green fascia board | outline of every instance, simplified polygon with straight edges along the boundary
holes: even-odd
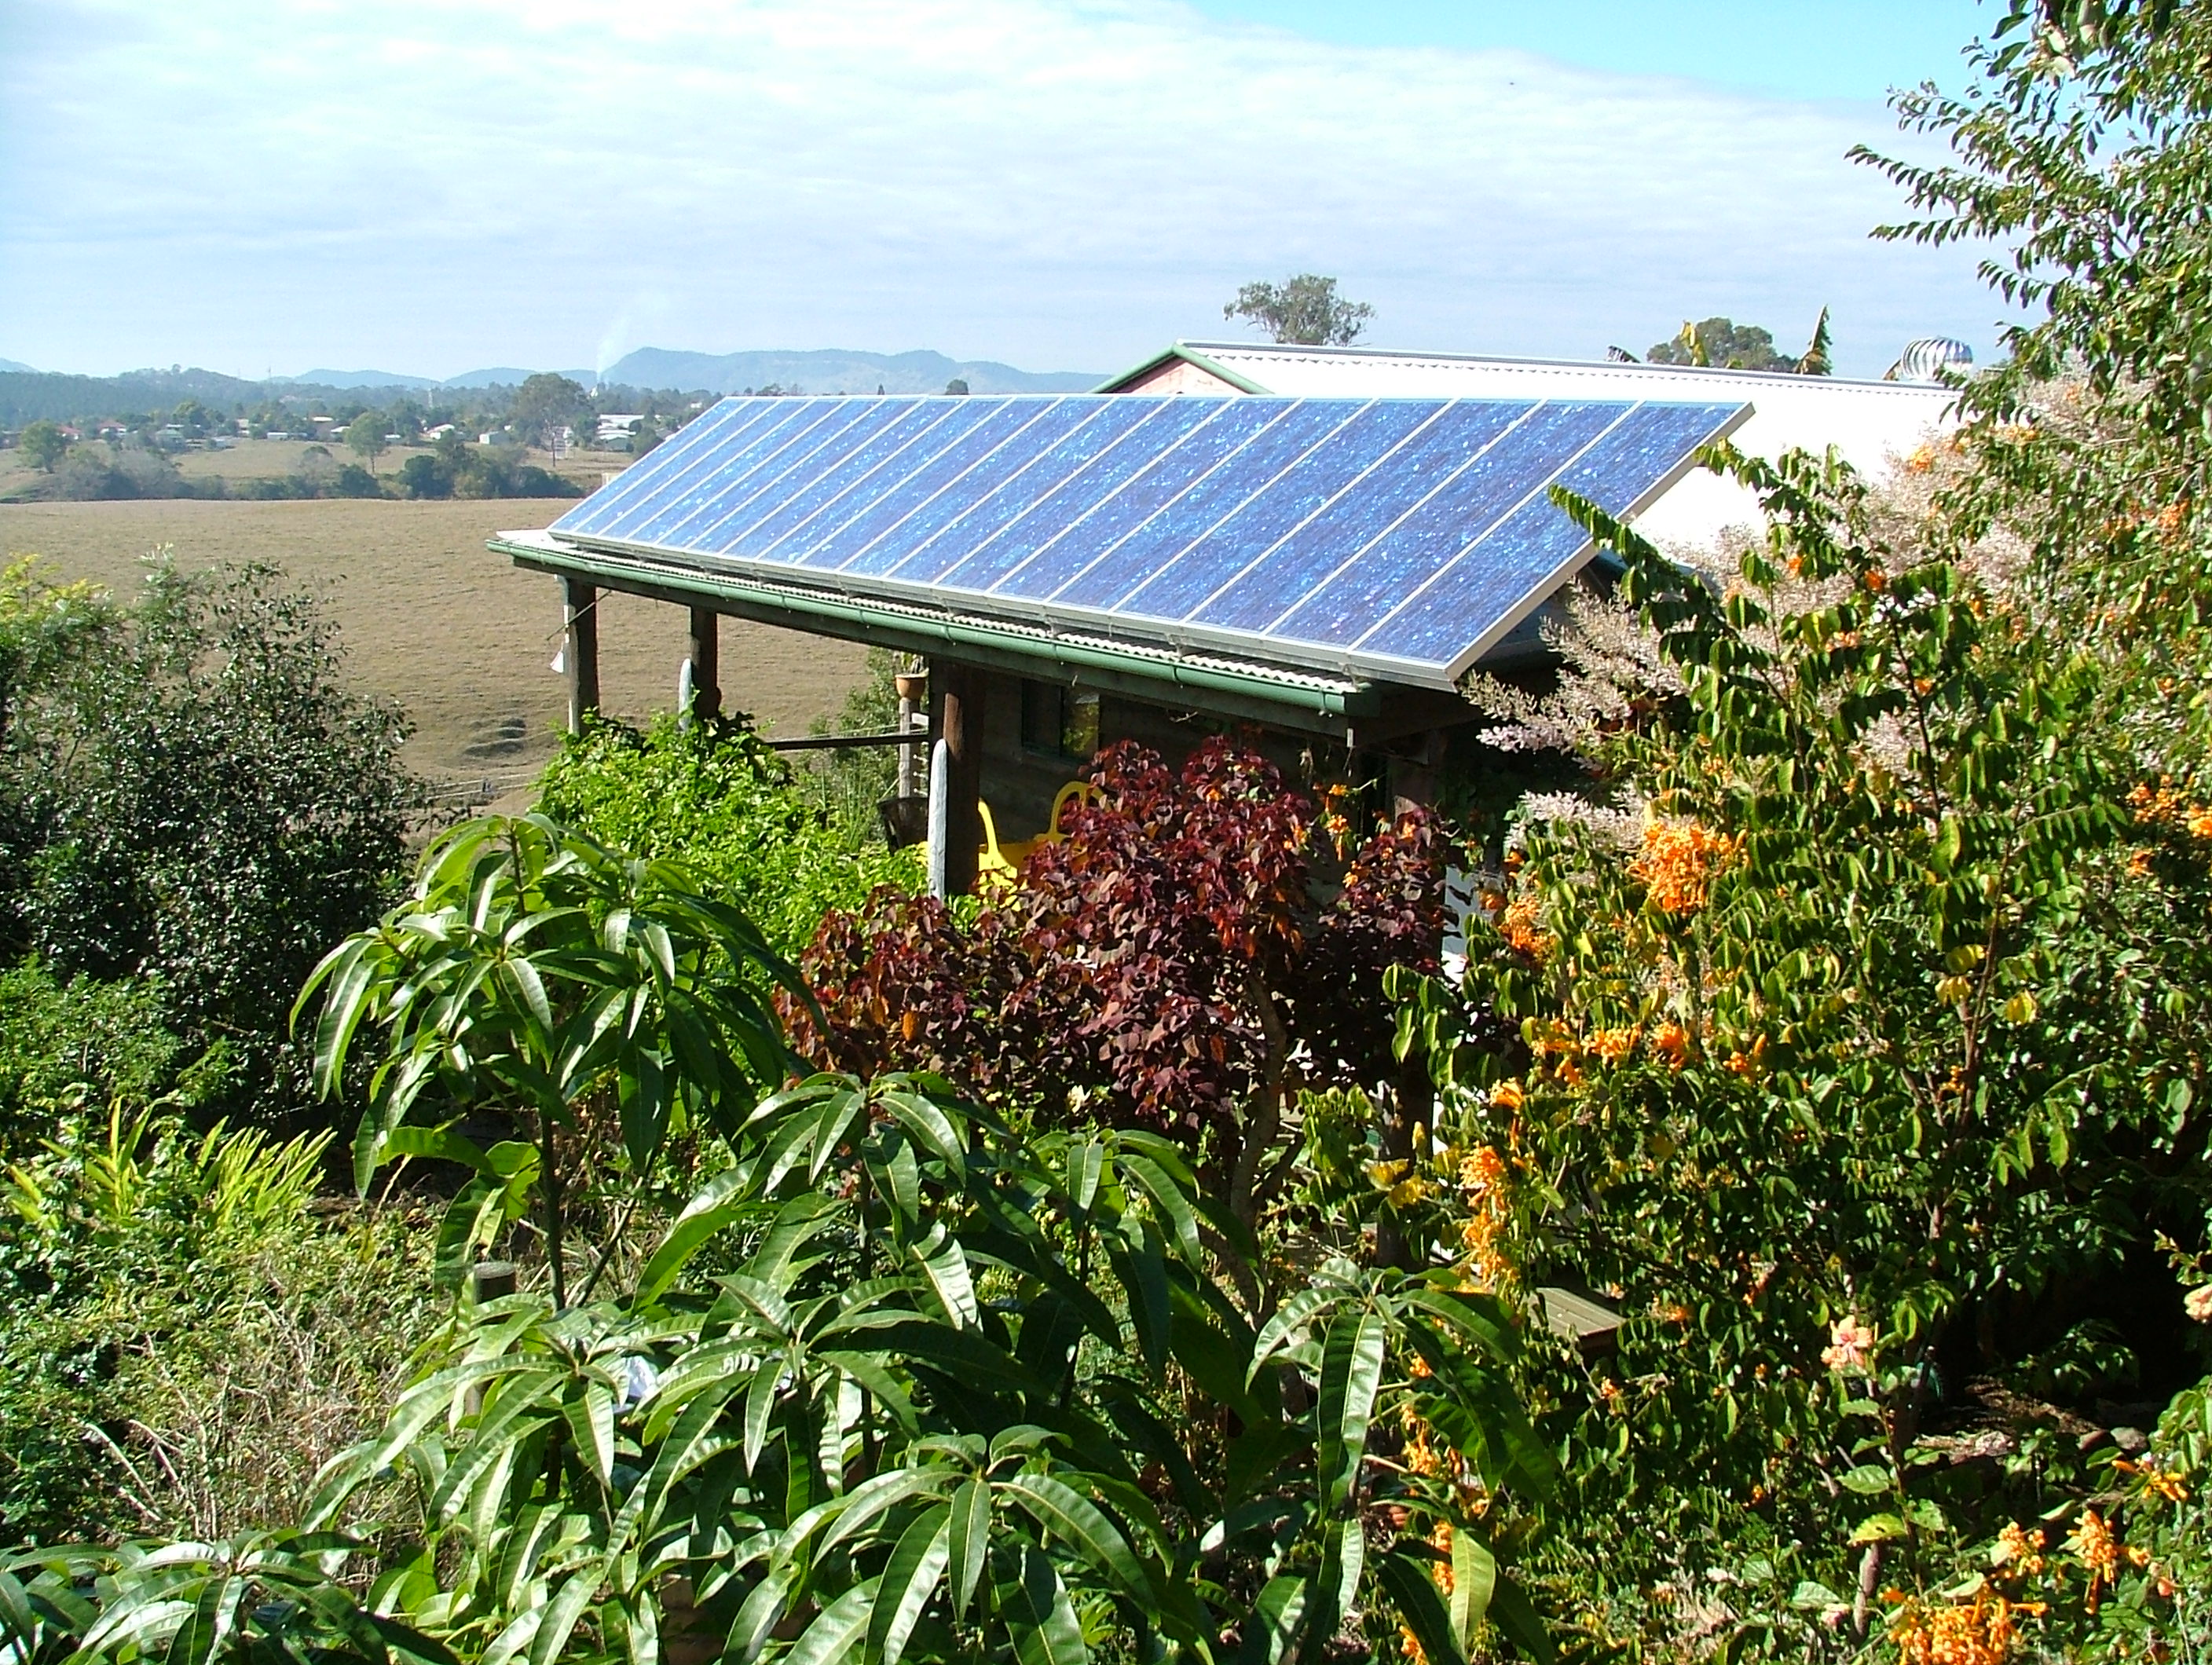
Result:
[[[1273,391],[1179,342],[1135,367],[1107,380],[1091,391],[1095,393],[1113,393],[1121,391],[1127,383],[1164,365],[1180,360],[1218,377],[1247,395],[1269,396]]]
[[[1048,680],[1079,680],[1084,685],[1158,703],[1187,702],[1222,715],[1340,738],[1347,720],[1376,716],[1382,709],[1382,690],[1366,682],[1333,688],[1283,680],[1224,665],[1193,664],[1166,655],[1118,651],[1108,644],[1037,635],[981,619],[874,605],[865,599],[779,586],[731,574],[645,565],[622,556],[573,547],[553,548],[494,538],[487,545],[524,568],[682,605],[705,604],[755,621],[917,654],[952,658],[988,669]]]

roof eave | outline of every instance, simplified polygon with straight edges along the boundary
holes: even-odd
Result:
[[[1217,660],[1201,664],[1173,653],[1121,649],[1109,642],[1034,629],[981,617],[772,582],[764,579],[684,567],[558,542],[541,532],[509,532],[488,539],[488,546],[526,569],[570,576],[671,602],[714,601],[759,622],[1033,674],[1045,668],[1158,701],[1180,691],[1224,714],[1333,733],[1352,717],[1371,715],[1381,708],[1382,690],[1365,679],[1326,678],[1302,672],[1277,675],[1257,665],[1247,670]]]

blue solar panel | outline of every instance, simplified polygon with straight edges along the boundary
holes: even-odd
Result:
[[[1723,404],[1520,400],[1184,399],[1123,396],[758,398],[726,400],[554,524],[556,538],[848,592],[1284,664],[1443,686],[1538,605],[1588,552],[1583,533],[1547,497],[1561,483],[1620,513],[1641,507],[1688,467],[1697,447],[1733,429],[1748,408]]]

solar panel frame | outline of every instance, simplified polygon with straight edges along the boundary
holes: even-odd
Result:
[[[817,589],[1307,670],[1448,688],[1589,559],[1589,540],[1547,498],[1553,483],[1579,481],[1618,515],[1638,513],[1693,467],[1696,450],[1747,420],[1750,406],[1690,401],[1186,399],[1132,396],[1012,395],[978,398],[793,398],[757,401],[785,410],[731,416],[683,451],[650,456],[551,528],[577,543]],[[1239,587],[1275,590],[1275,610],[1260,628],[1223,618],[1218,603]],[[1261,442],[1317,412],[1340,413],[1288,460]],[[1295,594],[1279,588],[1289,556],[1309,545],[1330,565],[1304,564]],[[1194,605],[1187,600],[1215,557],[1227,574]],[[1118,554],[1142,550],[1149,567],[1113,580]],[[1295,623],[1333,610],[1334,641]],[[1156,545],[1138,541],[1186,510],[1190,518]],[[1181,617],[1146,609],[1146,592],[1185,606]],[[1208,483],[1225,507],[1192,508]],[[1248,513],[1258,545],[1233,536]],[[1121,592],[1101,605],[1102,576]]]

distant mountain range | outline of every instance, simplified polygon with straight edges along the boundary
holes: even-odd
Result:
[[[755,350],[720,355],[646,347],[628,354],[604,372],[571,368],[559,373],[582,383],[720,393],[769,388],[818,393],[937,393],[958,379],[974,393],[1075,392],[1095,386],[1103,377],[1089,372],[1026,372],[994,361],[957,361],[926,349],[892,355],[846,349]],[[255,404],[274,394],[308,399],[337,394],[405,393],[420,397],[439,390],[518,386],[534,372],[516,366],[481,368],[441,380],[388,371],[317,368],[298,375],[251,381],[199,368],[147,369],[103,378],[37,372],[16,362],[0,358],[0,426],[14,427],[41,416],[63,419],[160,410],[193,398],[212,405]]]
[[[746,351],[718,355],[645,347],[626,355],[599,378],[616,385],[734,392],[770,386],[822,393],[937,393],[957,378],[975,393],[1085,391],[1104,379],[1098,373],[1026,372],[994,361],[956,361],[937,352],[920,350],[892,355],[841,349]]]
[[[718,355],[644,347],[628,354],[605,370],[569,369],[556,372],[588,386],[598,384],[729,393],[769,386],[820,393],[940,392],[957,378],[975,393],[1084,391],[1103,379],[1091,373],[1031,373],[994,361],[957,361],[927,349],[892,355],[845,349],[757,350]],[[289,386],[357,389],[396,387],[412,391],[519,385],[533,372],[518,368],[502,367],[472,371],[440,381],[397,372],[317,369],[276,380]]]
[[[368,388],[424,392],[447,387],[470,389],[496,386],[518,386],[535,372],[516,367],[499,367],[471,371],[441,381],[428,378],[374,370],[347,371],[313,369],[295,376],[272,378],[274,384],[295,387],[319,387],[352,390]],[[557,373],[590,386],[596,374],[588,370],[564,370]]]

